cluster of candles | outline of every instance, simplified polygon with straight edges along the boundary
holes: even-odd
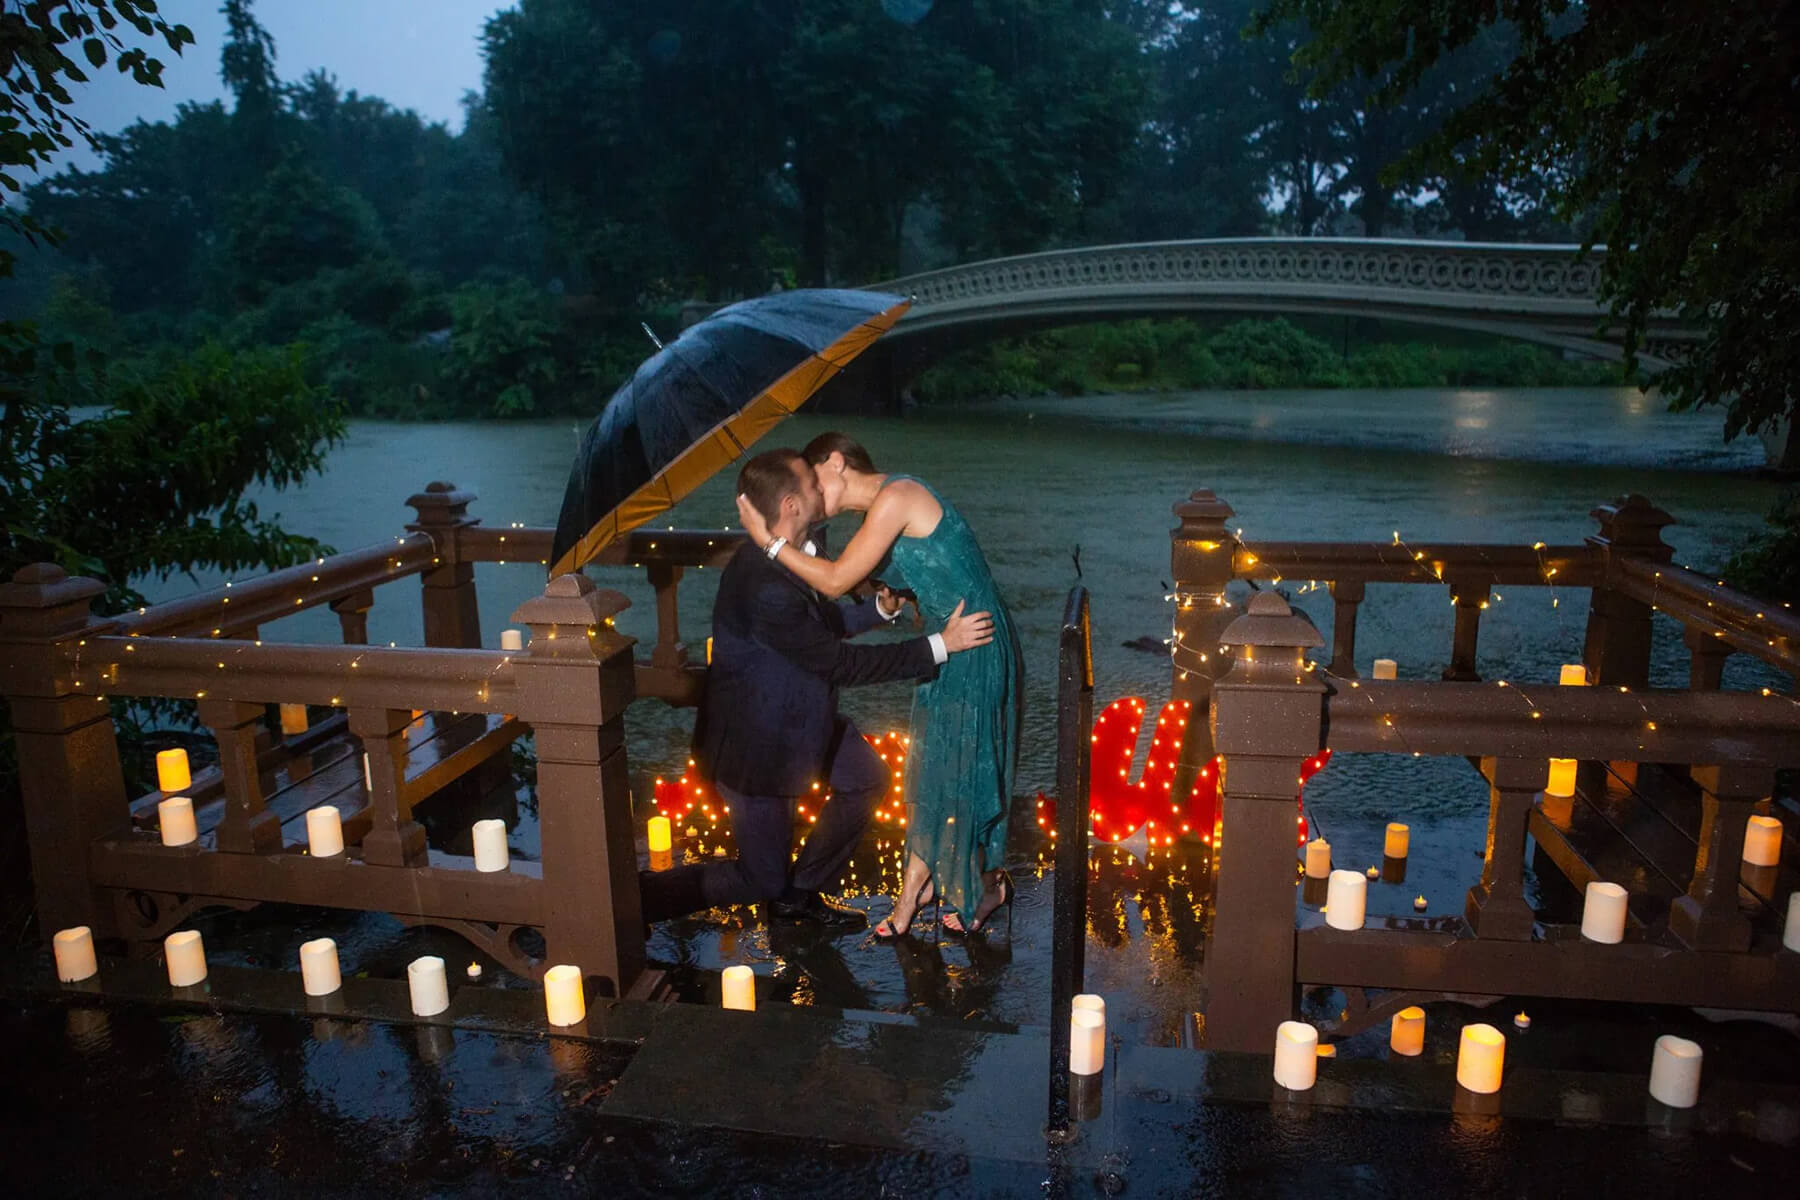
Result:
[[[1651,1096],[1669,1107],[1688,1108],[1696,1104],[1703,1053],[1700,1046],[1688,1039],[1664,1034],[1655,1041],[1648,1087]],[[1472,1022],[1461,1028],[1456,1065],[1456,1084],[1477,1095],[1498,1093],[1503,1081],[1506,1038],[1493,1024]],[[1334,1047],[1320,1045],[1316,1028],[1307,1022],[1284,1021],[1277,1027],[1273,1073],[1276,1083],[1291,1091],[1307,1091],[1316,1083],[1317,1059],[1331,1056]],[[1402,1010],[1391,1018],[1389,1044],[1391,1054],[1404,1057],[1419,1057],[1424,1051],[1426,1012],[1416,1005]],[[1530,1019],[1522,1012],[1513,1023],[1522,1031],[1530,1028]]]
[[[1371,866],[1365,874],[1349,870],[1333,870],[1331,864],[1331,844],[1321,836],[1305,844],[1303,873],[1307,879],[1328,881],[1323,911],[1328,925],[1337,929],[1354,930],[1362,928],[1366,916],[1367,882],[1381,877],[1381,869]],[[1404,823],[1389,822],[1384,837],[1384,857],[1389,863],[1403,866],[1410,853],[1410,827]],[[1428,906],[1425,896],[1420,895],[1413,902],[1414,911],[1424,912]]]

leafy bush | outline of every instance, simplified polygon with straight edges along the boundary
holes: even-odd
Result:
[[[554,298],[516,278],[503,284],[471,283],[458,288],[450,297],[453,323],[444,378],[452,408],[459,414],[508,416],[529,415],[553,407],[553,388],[563,373],[556,346],[559,329]]]

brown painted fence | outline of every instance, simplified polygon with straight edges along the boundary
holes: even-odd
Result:
[[[640,696],[691,703],[700,679],[680,640],[674,593],[685,568],[722,564],[742,536],[729,533],[634,533],[603,561],[645,568],[657,593],[658,637],[647,662],[633,662],[632,642],[611,627],[629,601],[578,576],[560,577],[511,616],[533,634],[524,652],[482,650],[474,578],[476,564],[547,560],[551,530],[483,527],[467,514],[474,495],[437,482],[409,500],[417,515],[403,537],[111,619],[90,612],[103,585],[39,563],[0,585],[0,688],[14,715],[39,920],[45,932],[85,923],[102,940],[144,951],[200,908],[278,902],[389,912],[404,922],[446,926],[521,974],[536,976],[551,962],[573,962],[615,996],[647,989],[623,730],[624,710]],[[161,792],[133,799],[124,790],[108,698],[125,696],[191,699],[218,746],[218,766],[196,772],[190,789],[203,837],[185,847],[162,846],[154,814]],[[470,858],[430,851],[414,807],[463,784],[509,787],[507,750],[525,730],[535,734],[542,861],[477,873]],[[420,580],[425,647],[389,648],[365,645],[376,589],[416,576]],[[262,633],[282,618],[324,604],[340,616],[343,647],[274,642]],[[341,808],[348,854],[316,859],[305,853],[304,811],[325,802]],[[310,705],[315,721],[303,734],[278,734],[272,705]]]
[[[1777,768],[1800,764],[1800,703],[1773,691],[1719,692],[1724,657],[1742,652],[1800,679],[1800,623],[1792,614],[1675,566],[1659,532],[1671,519],[1637,495],[1593,510],[1601,528],[1581,546],[1541,546],[1273,543],[1246,548],[1227,528],[1231,507],[1205,490],[1177,505],[1172,554],[1177,586],[1174,694],[1210,707],[1210,736],[1187,739],[1185,776],[1222,753],[1223,845],[1217,867],[1201,1037],[1212,1047],[1267,1052],[1277,1023],[1293,1011],[1299,985],[1342,987],[1350,1000],[1338,1032],[1349,1032],[1426,997],[1514,994],[1800,1012],[1800,955],[1781,948],[1778,925],[1796,881],[1790,868],[1751,868],[1740,863],[1748,817],[1768,811]],[[1356,930],[1333,929],[1308,910],[1297,921],[1292,799],[1303,762],[1320,751],[1456,756],[1476,764],[1491,790],[1482,874],[1458,920],[1381,919]],[[1590,588],[1584,658],[1591,687],[1479,680],[1475,661],[1481,614],[1495,585]],[[1354,666],[1356,616],[1370,582],[1444,586],[1458,610],[1442,682],[1363,681]],[[1622,838],[1644,866],[1618,881],[1661,894],[1634,895],[1632,932],[1618,945],[1592,943],[1528,905],[1522,885],[1528,832],[1540,846],[1539,868],[1560,870],[1577,889],[1606,873],[1592,865],[1597,836]],[[1323,581],[1331,587],[1335,618],[1329,667],[1312,661],[1322,635],[1272,589],[1257,594],[1241,616],[1223,602],[1226,584],[1239,578]],[[1651,626],[1658,611],[1681,623],[1692,663],[1689,690],[1649,690]],[[1560,800],[1543,794],[1550,757],[1580,760],[1578,797]],[[1629,824],[1630,805],[1657,810],[1640,834]],[[1613,824],[1583,818],[1602,811]]]

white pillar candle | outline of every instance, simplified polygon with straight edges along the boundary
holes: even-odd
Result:
[[[1473,1093],[1490,1094],[1498,1091],[1502,1080],[1505,1046],[1505,1038],[1495,1027],[1481,1022],[1462,1027],[1456,1074],[1457,1083]]]
[[[1623,887],[1614,883],[1595,881],[1588,884],[1586,888],[1580,935],[1585,939],[1606,944],[1615,944],[1622,941],[1626,922],[1628,893]]]
[[[1783,936],[1783,946],[1788,950],[1800,952],[1800,890],[1790,894],[1788,909]]]
[[[1072,1075],[1089,1076],[1098,1074],[1103,1070],[1105,1054],[1104,1014],[1089,1008],[1074,1008],[1071,1013],[1069,1070]]]
[[[1104,998],[1098,994],[1084,993],[1075,996],[1072,1000],[1072,1010],[1086,1009],[1097,1012],[1104,1020],[1106,1009]]]
[[[1656,1040],[1649,1082],[1649,1091],[1652,1097],[1664,1104],[1676,1108],[1691,1108],[1696,1104],[1703,1058],[1702,1048],[1693,1041],[1672,1035],[1662,1035]]]
[[[1585,686],[1587,682],[1587,671],[1584,664],[1563,664],[1560,669],[1559,684],[1567,686]]]
[[[53,936],[53,950],[58,980],[62,982],[78,982],[92,977],[97,971],[97,961],[90,928],[85,925],[59,931]]]
[[[180,846],[190,844],[197,840],[198,834],[191,799],[184,796],[173,796],[158,803],[159,826],[162,844],[166,846]]]
[[[299,956],[304,991],[307,996],[324,996],[338,991],[341,985],[341,976],[336,944],[332,938],[318,938],[301,944]]]
[[[191,777],[187,752],[179,747],[158,752],[156,756],[156,765],[159,790],[167,795],[190,789]]]
[[[1360,930],[1364,923],[1367,881],[1361,873],[1347,870],[1335,870],[1330,873],[1325,913],[1327,924],[1334,928],[1346,930]]]
[[[1547,795],[1557,797],[1571,797],[1575,794],[1578,760],[1561,758],[1550,758],[1549,763],[1548,779],[1544,790]]]
[[[721,976],[722,990],[722,1006],[727,1009],[754,1011],[756,1006],[754,976],[751,968],[745,965],[734,965],[724,969]]]
[[[524,649],[523,635],[521,630],[513,628],[502,631],[500,644],[503,651],[520,651]]]
[[[1421,1007],[1412,1006],[1399,1011],[1392,1019],[1390,1029],[1390,1049],[1394,1053],[1406,1056],[1417,1056],[1423,1052],[1426,1014]]]
[[[1330,844],[1323,838],[1317,838],[1307,843],[1305,850],[1305,873],[1308,878],[1325,879],[1330,873]]]
[[[507,842],[507,831],[503,820],[497,818],[476,821],[472,828],[472,836],[476,871],[482,872],[505,872],[509,866],[509,852]]]
[[[1770,867],[1778,865],[1781,851],[1782,823],[1778,819],[1760,815],[1753,815],[1748,819],[1744,842],[1743,861],[1753,866]]]
[[[713,637],[707,636],[705,644],[705,660],[707,665],[711,665],[713,653]]]
[[[652,853],[661,852],[669,852],[672,848],[672,834],[670,821],[666,816],[656,815],[649,818],[647,825],[648,848]]]
[[[1373,661],[1372,677],[1377,680],[1397,680],[1397,661],[1390,658],[1378,658]]]
[[[197,930],[179,930],[165,937],[165,959],[170,984],[175,987],[194,986],[207,978],[207,968],[202,937]]]
[[[550,967],[544,977],[547,1018],[551,1026],[564,1027],[580,1023],[586,1015],[582,975],[579,966],[563,964]]]
[[[1392,823],[1387,824],[1384,842],[1384,856],[1391,858],[1405,858],[1409,855],[1410,841],[1410,828],[1406,823]]]
[[[306,732],[308,725],[307,710],[305,704],[280,704],[280,727],[283,735],[294,735]]]
[[[1285,1021],[1278,1025],[1273,1073],[1275,1081],[1281,1086],[1290,1090],[1301,1091],[1311,1089],[1316,1081],[1318,1037],[1316,1029],[1305,1022]]]
[[[421,956],[408,964],[408,979],[410,1000],[413,1013],[418,1016],[432,1016],[443,1012],[450,1006],[444,959],[437,956]]]
[[[309,852],[314,857],[328,857],[341,854],[344,849],[340,811],[335,805],[322,805],[306,811],[306,824]]]

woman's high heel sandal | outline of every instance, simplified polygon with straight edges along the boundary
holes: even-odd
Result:
[[[1012,902],[1015,894],[1014,884],[1008,871],[1002,869],[997,872],[993,887],[988,889],[967,926],[967,931],[972,934],[982,932],[999,909],[1005,908],[1007,916],[1007,925],[1009,936],[1011,931]]]
[[[933,881],[928,877],[920,892],[929,891],[929,896],[922,895],[916,900],[904,925],[898,922],[893,911],[876,924],[872,931],[876,941],[889,942],[908,936],[913,925],[917,920],[920,911],[927,902],[933,906],[933,916],[936,920],[940,897],[937,893]]]

